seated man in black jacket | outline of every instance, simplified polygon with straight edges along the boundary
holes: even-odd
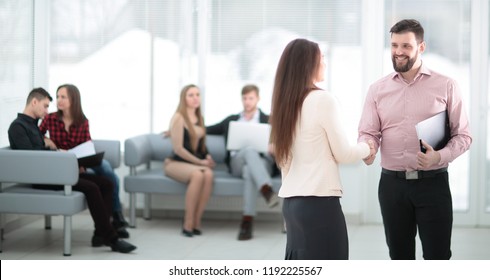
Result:
[[[92,175],[84,173],[80,173],[78,183],[73,186],[73,190],[82,192],[85,196],[89,210],[95,225],[95,230],[92,239],[92,247],[106,246],[110,246],[113,251],[124,253],[128,253],[136,249],[135,246],[119,238],[110,221],[112,209],[112,201],[113,185],[109,180],[101,176]],[[9,142],[12,149],[27,150],[50,150],[50,144],[45,143],[44,138],[38,126],[39,119],[44,117],[48,112],[49,103],[52,99],[48,92],[42,88],[35,88],[29,94],[27,99],[26,106],[23,113],[19,113],[17,118],[12,122],[8,131]],[[50,185],[35,185],[34,188],[44,189],[61,190],[64,186]]]
[[[252,238],[252,226],[253,218],[256,214],[256,206],[257,194],[260,192],[270,208],[277,206],[279,201],[277,195],[273,190],[271,186],[271,176],[277,167],[271,153],[267,154],[262,154],[255,150],[250,148],[247,148],[237,151],[228,152],[225,160],[229,168],[231,174],[245,179],[244,200],[244,211],[239,233],[238,240],[248,240]],[[230,121],[250,122],[261,123],[268,123],[269,116],[263,113],[257,106],[259,99],[259,90],[257,86],[253,85],[245,85],[242,90],[242,94],[243,111],[238,114],[229,116],[219,123],[206,128],[207,134],[216,135],[224,135],[227,142],[228,130]]]

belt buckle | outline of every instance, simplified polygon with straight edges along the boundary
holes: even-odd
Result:
[[[415,180],[419,179],[418,172],[419,171],[415,170],[413,171],[406,171],[405,174],[405,179],[408,180]]]

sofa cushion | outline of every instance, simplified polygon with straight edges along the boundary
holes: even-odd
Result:
[[[138,175],[134,176],[129,175],[124,178],[125,191],[131,193],[146,193],[169,194],[185,194],[187,188],[186,184],[178,182],[167,176],[159,169],[153,169],[151,170],[146,170],[138,171]],[[215,178],[213,188],[213,195],[228,196],[241,196],[243,193],[243,180],[232,176],[224,169],[214,170]]]
[[[18,184],[3,189],[0,196],[0,213],[7,213],[31,214],[54,215],[73,215],[86,209],[86,202],[83,193],[76,191],[72,191],[70,195],[65,195],[64,190],[55,191],[53,190],[47,190],[33,189],[31,184]]]

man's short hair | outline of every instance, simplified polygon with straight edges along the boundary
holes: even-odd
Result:
[[[242,89],[241,95],[243,96],[244,95],[252,91],[255,91],[258,97],[259,95],[259,89],[256,85],[252,84],[248,84],[250,85],[245,85]]]
[[[40,87],[38,88],[34,88],[29,94],[27,98],[26,105],[28,105],[34,98],[40,101],[48,97],[49,101],[52,101],[52,98],[48,92],[44,89]]]
[[[390,29],[390,33],[401,34],[409,32],[413,32],[415,35],[418,44],[422,43],[424,40],[424,30],[420,23],[417,20],[413,19],[405,19],[398,22]]]

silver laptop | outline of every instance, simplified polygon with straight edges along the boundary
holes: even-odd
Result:
[[[259,152],[263,152],[264,153],[268,152],[268,148],[270,132],[270,125],[262,123],[254,123],[248,122],[230,121],[229,126],[228,133],[227,150],[239,150],[244,148],[249,147],[253,148]]]

